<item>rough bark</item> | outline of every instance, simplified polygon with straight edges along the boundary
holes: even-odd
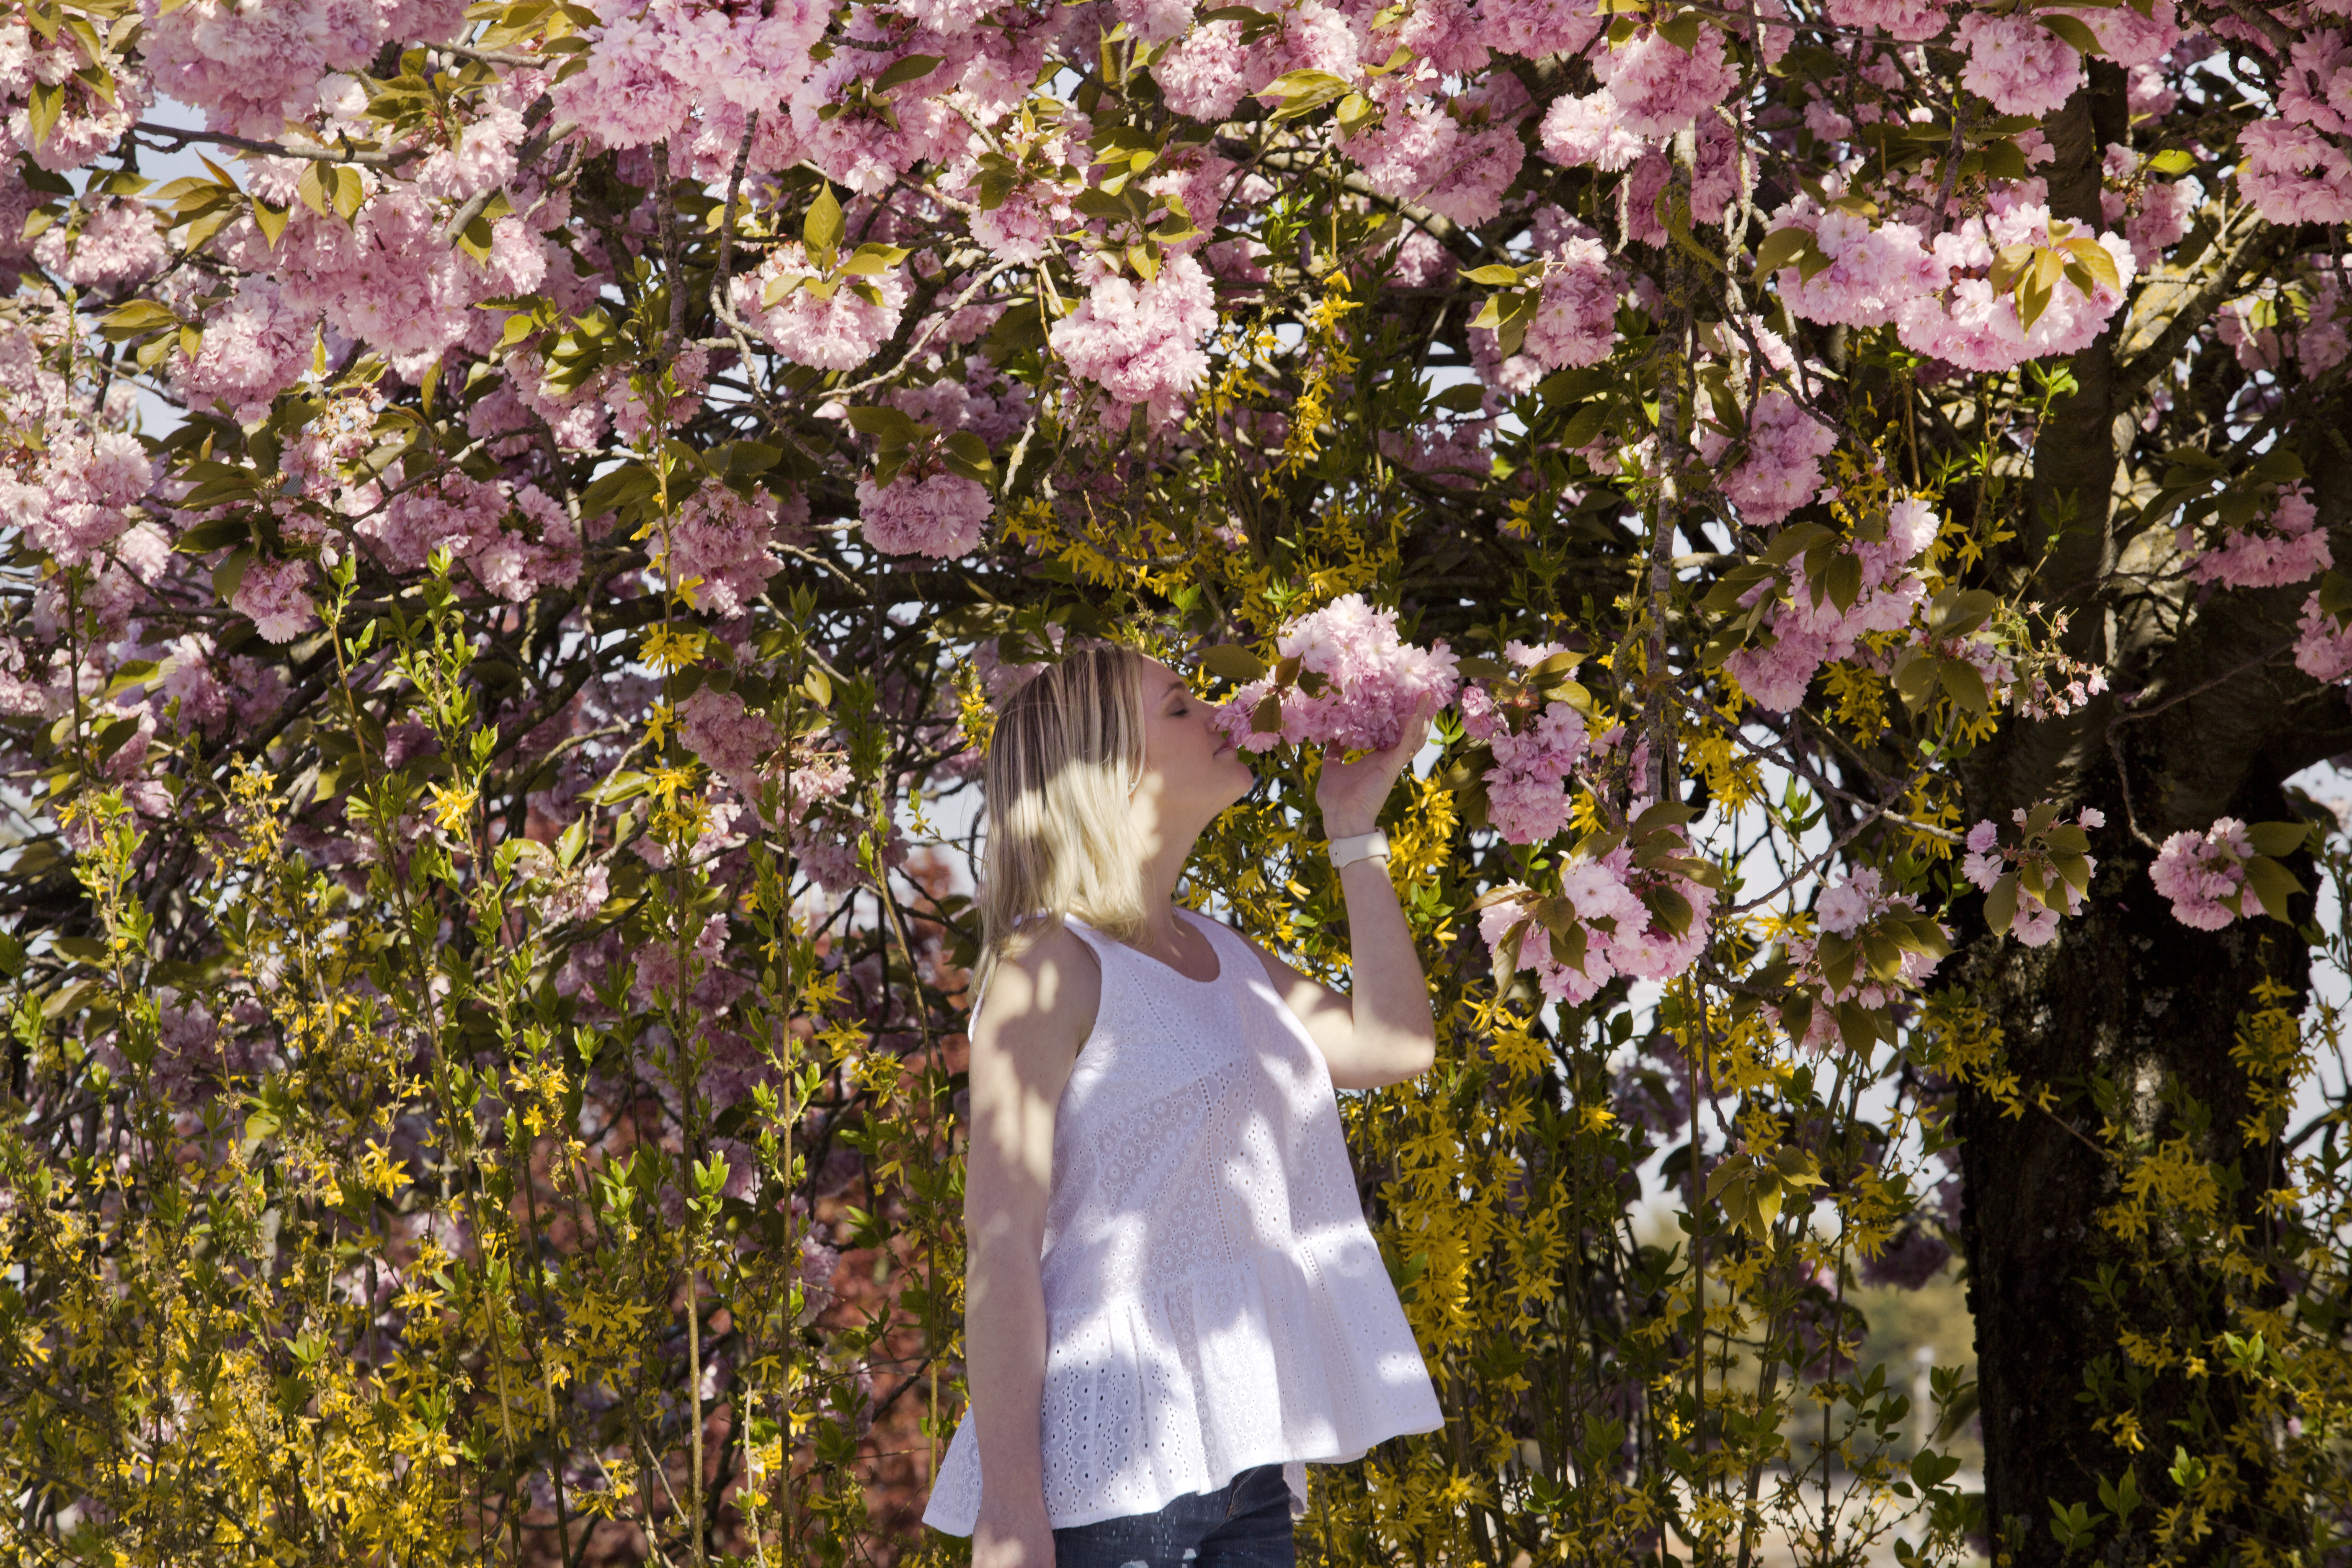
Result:
[[[2099,1486],[2136,1462],[2142,1505],[2119,1544],[2103,1535],[2101,1555],[2116,1563],[2148,1560],[2158,1500],[2179,1496],[2166,1474],[2192,1408],[2222,1394],[2169,1372],[2137,1400],[2147,1447],[2135,1460],[2099,1424],[2110,1411],[2079,1396],[2100,1359],[2119,1369],[2122,1330],[2202,1343],[2218,1331],[2218,1291],[2194,1261],[2137,1273],[2124,1266],[2142,1261],[2098,1223],[2117,1196],[2116,1170],[2099,1147],[2094,1081],[2115,1084],[2132,1126],[2167,1137],[2190,1127],[2177,1109],[2185,1095],[2210,1111],[2200,1153],[2245,1179],[2234,1200],[2249,1222],[2280,1151],[2238,1142],[2248,1086],[2230,1053],[2263,979],[2304,991],[2309,954],[2291,926],[2259,917],[2209,934],[2179,924],[2147,875],[2163,837],[2231,815],[2251,822],[2293,816],[2281,784],[2294,770],[2352,748],[2352,717],[2342,696],[2298,675],[2287,657],[2305,587],[2205,596],[2129,568],[2148,540],[2119,530],[2112,497],[2138,431],[2130,384],[2116,374],[2121,320],[2071,363],[2078,392],[2055,406],[2038,435],[2012,586],[2031,573],[2038,598],[2074,616],[2069,649],[2123,673],[2116,690],[2069,719],[2015,726],[1962,765],[1965,819],[1996,818],[2044,799],[2105,811],[2093,897],[2047,949],[1978,938],[1954,978],[1983,1000],[2026,1097],[2054,1089],[2051,1108],[2014,1114],[1990,1094],[1963,1087],[1956,1113],[1967,1166],[1962,1233],[1977,1335],[1989,1524],[1997,1554],[2021,1568],[2068,1559],[2051,1525],[2053,1500],[2099,1507]],[[2122,73],[2095,61],[2088,87],[2051,122],[2053,211],[2098,228],[2098,159],[2106,142],[2122,139]],[[2314,491],[2345,561],[2352,501],[2352,453],[2319,453]],[[2219,1563],[2282,1525],[2247,1510],[2192,1551]],[[2113,1308],[2088,1287],[2104,1267],[2125,1268]]]
[[[2101,1077],[2118,1087],[2134,1125],[2167,1138],[2189,1126],[2165,1098],[2184,1091],[2210,1112],[2203,1155],[2242,1174],[2237,1217],[2250,1226],[2277,1151],[2242,1146],[2235,1129],[2249,1108],[2246,1080],[2230,1055],[2254,986],[2266,977],[2300,989],[2308,976],[2305,948],[2288,927],[2264,920],[2207,934],[2179,924],[2146,879],[2149,855],[2119,830],[2101,835],[2097,897],[2048,949],[1978,948],[1967,979],[1977,984],[2029,1100],[2044,1085],[2059,1091],[2053,1106],[2016,1116],[1984,1092],[1963,1091],[1957,1116],[1968,1168],[1963,1213],[1969,1304],[1975,1316],[1989,1526],[2017,1568],[2067,1560],[2050,1527],[2053,1500],[2099,1508],[2099,1480],[2117,1481],[2132,1458],[2099,1423],[2116,1411],[2083,1398],[2095,1365],[2122,1371],[2121,1331],[2205,1345],[2222,1327],[2214,1283],[2194,1259],[2152,1274],[2134,1272],[2146,1256],[2103,1227],[2098,1214],[2118,1199],[2116,1169],[2096,1146],[2102,1119],[2089,1085]],[[2199,1399],[2227,1426],[2243,1412],[2211,1410],[2214,1381],[2194,1387],[2175,1367],[2134,1403],[2147,1446],[2137,1458],[2137,1491],[2147,1500],[2176,1495],[2164,1475]],[[2286,805],[2270,769],[2260,769],[2231,805],[2252,819],[2278,819]],[[2263,1523],[2252,1515],[2225,1521],[2214,1542],[2217,1559]],[[2120,1314],[2100,1301],[2091,1285],[2108,1268],[2125,1281]],[[2146,1559],[2156,1509],[2146,1507],[2130,1522]],[[2112,799],[2112,772],[2084,793]]]

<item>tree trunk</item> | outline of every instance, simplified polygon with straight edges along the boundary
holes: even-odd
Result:
[[[2016,1565],[2063,1563],[2069,1555],[2052,1529],[2053,1501],[2101,1512],[2100,1480],[2116,1483],[2133,1459],[2108,1422],[2129,1408],[2145,1446],[2136,1460],[2141,1506],[2123,1527],[2132,1537],[2120,1562],[2147,1560],[2158,1506],[2179,1500],[2168,1475],[2177,1442],[2234,1426],[2250,1413],[2223,1406],[2234,1384],[2219,1377],[2190,1380],[2176,1362],[2134,1396],[2113,1385],[2104,1397],[2080,1397],[2130,1373],[2124,1331],[2200,1352],[2223,1328],[2223,1288],[2207,1257],[2118,1238],[2099,1218],[2120,1197],[2117,1165],[2099,1148],[2104,1116],[2092,1085],[2105,1079],[2129,1126],[2161,1139],[2190,1134],[2200,1159],[2235,1168],[2243,1184],[2224,1203],[2259,1235],[2258,1201],[2279,1161],[2276,1147],[2245,1148],[2237,1129],[2250,1108],[2247,1079],[2231,1056],[2255,984],[2266,978],[2303,989],[2308,952],[2290,928],[2262,918],[2208,933],[2180,924],[2147,880],[2148,853],[2114,826],[2095,837],[2101,858],[2093,898],[2048,948],[1979,944],[1969,965],[2027,1109],[2019,1115],[1980,1088],[1961,1089],[1957,1121],[1966,1161],[1963,1235],[1977,1342],[1989,1526],[1997,1551]],[[2275,779],[2251,780],[2235,807],[2251,821],[2286,816]],[[2254,1510],[2221,1521],[2214,1556],[2228,1555],[2230,1537],[2266,1533]],[[2266,1479],[2246,1463],[2247,1496],[2261,1497]],[[2044,1087],[2058,1092],[2046,1110],[2032,1105]],[[2096,1537],[2104,1548],[2118,1526],[2110,1519]],[[2184,1092],[2208,1114],[2184,1113]],[[2107,806],[2111,825],[2124,820],[2119,803]]]
[[[2210,933],[2181,925],[2147,876],[2162,838],[2230,815],[2252,823],[2293,816],[2281,784],[2296,769],[2352,748],[2352,716],[2341,693],[2303,679],[2286,656],[2307,585],[2202,596],[2182,582],[2161,519],[2144,523],[2113,503],[2117,491],[2147,493],[2149,454],[2116,481],[2137,436],[2138,387],[2118,384],[2116,344],[2133,330],[2120,319],[2071,365],[2078,392],[2056,404],[2036,437],[2026,526],[2006,565],[2071,617],[2067,651],[2119,672],[2118,689],[2067,719],[2016,724],[1961,766],[1966,821],[1998,820],[2042,800],[2103,810],[2093,894],[2042,950],[1977,934],[1954,978],[1984,1004],[2019,1099],[1961,1085],[1956,1119],[1965,1165],[1962,1231],[1977,1340],[1988,1527],[1998,1560],[2021,1567],[2079,1561],[2053,1529],[2053,1502],[2112,1515],[2100,1492],[2132,1466],[2140,1502],[2126,1521],[2108,1518],[2093,1534],[2093,1555],[2116,1564],[2150,1560],[2158,1512],[2182,1498],[2170,1474],[2177,1447],[2216,1453],[2249,1411],[2232,1406],[2234,1379],[2136,1368],[2122,1348],[2126,1331],[2210,1358],[2231,1288],[2209,1254],[2164,1235],[2128,1243],[2100,1222],[2121,1194],[2119,1168],[2101,1140],[2109,1114],[2139,1139],[2189,1137],[2196,1158],[2222,1169],[2222,1213],[2260,1233],[2259,1195],[2279,1183],[2280,1149],[2242,1142],[2249,1085],[2231,1051],[2264,979],[2305,994],[2310,955],[2294,928],[2259,915]],[[2048,125],[2052,211],[2098,232],[2099,157],[2125,132],[2123,73],[2093,60],[2087,86]],[[2282,1556],[2297,1550],[2294,1520],[2248,1503],[2221,1519],[2191,1557],[2236,1560],[2258,1539]],[[2344,524],[2352,507],[2352,456],[2335,449],[2314,463],[2314,496],[2345,560]],[[2260,1452],[2238,1455],[2242,1498],[2263,1497]],[[2139,1452],[2118,1445],[2115,1415],[2137,1414]]]

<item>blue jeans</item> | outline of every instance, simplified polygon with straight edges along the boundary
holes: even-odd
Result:
[[[1242,1470],[1225,1487],[1205,1494],[1186,1494],[1150,1514],[1122,1517],[1054,1531],[1056,1568],[1296,1568],[1289,1491],[1280,1464]]]

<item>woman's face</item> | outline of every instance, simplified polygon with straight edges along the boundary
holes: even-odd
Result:
[[[1190,821],[1196,830],[1249,792],[1255,776],[1245,760],[1212,720],[1212,708],[1193,693],[1183,677],[1158,661],[1146,659],[1141,678],[1145,713],[1145,753],[1142,776],[1136,792],[1138,805],[1149,804],[1158,823],[1172,826]]]

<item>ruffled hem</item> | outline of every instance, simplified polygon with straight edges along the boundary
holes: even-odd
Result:
[[[1391,1436],[1437,1429],[1444,1419],[1421,1356],[1370,1234],[1351,1227],[1304,1241],[1286,1254],[1262,1254],[1234,1271],[1197,1274],[1173,1285],[1101,1305],[1082,1321],[1052,1324],[1044,1394],[1041,1453],[1049,1522],[1057,1529],[1156,1510],[1179,1496],[1216,1490],[1243,1470],[1267,1464],[1349,1462]],[[970,1535],[982,1503],[977,1432],[968,1413],[950,1442],[923,1521],[950,1534]]]

